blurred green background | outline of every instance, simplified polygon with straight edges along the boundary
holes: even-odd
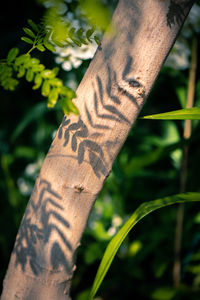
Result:
[[[180,189],[180,171],[182,155],[184,121],[155,121],[138,119],[114,164],[113,170],[97,200],[91,215],[78,252],[77,265],[72,285],[72,299],[83,300],[85,294],[90,287],[107,244],[122,224],[142,202],[178,193]],[[186,204],[185,209],[183,227],[183,236],[181,254],[181,285],[177,288],[173,287],[174,242],[177,213],[177,205],[159,210],[148,216],[131,232],[121,247],[100,289],[98,299],[152,299],[159,300],[182,299],[200,300],[200,204]],[[19,225],[36,177],[56,131],[63,117],[62,112],[58,106],[51,110],[47,109],[45,99],[39,92],[31,89],[32,85],[23,79],[14,93],[0,89],[0,123],[0,195],[0,280],[2,284]],[[192,42],[195,36],[199,41],[200,33],[200,5],[197,1],[170,56],[162,69],[150,96],[141,113],[145,115],[180,109],[185,106],[187,94]],[[10,48],[19,47],[22,52],[27,50],[27,45],[21,41],[22,27],[26,26],[28,17],[38,23],[48,5],[35,0],[10,2],[5,2],[0,11],[0,26],[1,36],[0,58],[5,58]],[[76,88],[88,66],[90,61],[90,55],[78,57],[78,63],[68,61],[59,51],[55,54],[48,52],[34,54],[48,67],[61,66],[60,77],[71,87]],[[199,121],[194,121],[189,145],[187,191],[200,192],[200,152],[199,148],[200,126]],[[195,106],[200,106],[200,75],[198,58],[195,91]],[[72,19],[76,17],[76,1],[68,0],[66,4],[66,11]],[[109,1],[110,6],[117,1]]]

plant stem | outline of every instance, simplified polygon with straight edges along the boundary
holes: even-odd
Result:
[[[173,278],[174,286],[177,287],[181,284],[181,247],[183,227],[184,211],[184,204],[179,204],[177,214],[177,218],[175,236],[175,257],[173,269]],[[197,64],[197,39],[198,38],[194,37],[192,47],[191,61],[189,75],[188,90],[187,97],[187,101],[186,108],[191,108],[193,107],[195,87],[196,72]],[[188,161],[188,157],[189,147],[186,143],[183,148],[183,154],[181,167],[180,172],[180,193],[184,193],[186,190],[187,177]],[[191,120],[185,120],[184,125],[184,129],[183,138],[186,140],[190,138],[191,134]]]
[[[40,29],[36,36],[34,40],[34,42],[32,48],[26,53],[29,54],[36,48],[36,45],[38,41],[39,36],[41,32],[41,31]]]
[[[27,53],[28,54],[30,54],[36,47],[36,45],[34,43],[32,47]]]

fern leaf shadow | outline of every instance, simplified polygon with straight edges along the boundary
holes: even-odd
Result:
[[[77,153],[77,160],[79,165],[85,162],[89,163],[97,178],[101,178],[101,175],[107,177],[110,172],[109,167],[110,163],[106,161],[106,156],[111,161],[113,157],[110,147],[114,148],[120,142],[118,138],[105,141],[103,147],[98,141],[98,137],[101,137],[117,123],[121,123],[123,122],[130,127],[131,123],[122,111],[122,99],[128,98],[132,104],[138,107],[136,98],[129,92],[141,86],[139,81],[129,76],[132,70],[133,59],[129,56],[127,56],[124,69],[121,74],[121,79],[118,78],[116,71],[112,70],[108,63],[106,67],[107,73],[107,80],[102,80],[98,74],[96,75],[95,80],[91,83],[93,91],[92,90],[93,97],[91,103],[85,103],[83,113],[86,119],[84,122],[80,115],[75,122],[71,123],[71,120],[65,116],[61,125],[58,131],[58,139],[63,140],[63,147],[70,145],[72,152]],[[89,106],[94,108],[92,115]],[[123,94],[125,98],[120,97]]]
[[[67,270],[69,270],[69,266],[63,249],[67,249],[68,251],[72,251],[72,248],[63,231],[70,230],[70,225],[62,215],[63,208],[60,202],[61,198],[52,188],[50,183],[42,178],[37,186],[35,186],[34,195],[38,195],[35,202],[31,199],[26,211],[19,230],[13,252],[15,256],[15,266],[20,265],[22,270],[25,271],[28,264],[34,274],[38,275],[43,272],[45,265],[43,267],[43,261],[45,261],[45,255],[44,250],[41,258],[41,248],[50,242],[50,238],[53,231],[56,232],[60,239],[60,243],[54,242],[51,248],[51,261],[52,267],[58,267],[59,264]],[[58,258],[55,261],[55,251]],[[65,230],[60,230],[60,225]],[[37,223],[33,220],[37,218]]]

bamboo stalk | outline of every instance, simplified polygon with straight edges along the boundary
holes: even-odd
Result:
[[[179,204],[177,214],[177,218],[175,236],[175,259],[173,269],[173,278],[174,286],[177,287],[181,284],[181,252],[182,236],[183,230],[184,208],[184,204]],[[192,108],[194,103],[195,83],[196,78],[197,58],[197,40],[194,36],[192,47],[191,61],[189,73],[188,91],[187,96],[187,101],[186,108]],[[180,171],[180,193],[185,193],[187,184],[188,162],[188,157],[189,147],[186,143],[183,148],[183,154],[181,167]],[[184,128],[183,137],[185,140],[189,139],[191,135],[192,127],[191,120],[185,120],[184,124]]]

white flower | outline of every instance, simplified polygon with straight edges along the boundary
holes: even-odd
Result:
[[[72,66],[70,62],[69,61],[65,61],[62,65],[62,68],[67,71],[70,71],[72,68]]]
[[[58,57],[55,58],[56,63],[59,64],[63,62],[65,60],[63,58],[58,56]]]
[[[30,176],[35,174],[37,170],[38,169],[37,164],[33,163],[31,164],[29,164],[26,166],[25,173]]]
[[[19,178],[17,182],[18,184],[19,189],[21,193],[21,194],[26,195],[30,195],[32,191],[32,185],[31,185],[24,180],[23,178]]]
[[[69,71],[73,68],[77,68],[81,65],[83,60],[91,59],[94,55],[95,51],[96,51],[97,47],[96,43],[92,43],[88,45],[83,45],[80,47],[74,47],[68,46],[65,48],[56,47],[56,52],[59,56],[56,57],[56,63],[62,63],[62,68],[67,71]]]
[[[70,60],[71,63],[74,68],[78,68],[82,63],[83,62],[79,59],[75,57],[71,57]]]
[[[118,215],[114,215],[112,219],[112,225],[116,227],[120,226],[122,223],[122,218]]]
[[[116,227],[112,226],[108,229],[107,233],[111,236],[114,236],[116,232]]]

